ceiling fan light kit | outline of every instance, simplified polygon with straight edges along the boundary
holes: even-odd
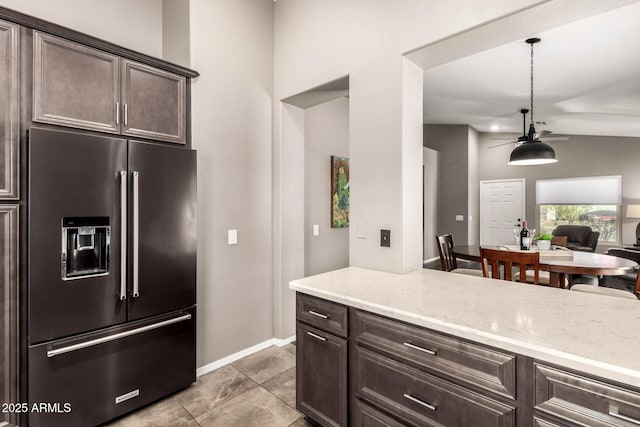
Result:
[[[513,149],[510,156],[509,165],[536,165],[553,163],[557,162],[553,148],[539,140],[536,136],[534,117],[533,88],[533,45],[541,40],[538,38],[530,38],[525,41],[531,46],[531,94],[530,103],[531,121],[529,131],[525,140],[524,136],[517,139],[525,142]],[[526,110],[520,110],[524,117]]]

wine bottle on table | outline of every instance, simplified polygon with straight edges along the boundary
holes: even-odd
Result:
[[[530,233],[527,227],[527,221],[523,219],[522,225],[523,223],[522,229],[520,233],[520,249],[523,250],[530,250],[531,246],[531,238]]]

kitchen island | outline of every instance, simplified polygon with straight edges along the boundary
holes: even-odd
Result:
[[[402,275],[351,267],[292,281],[289,287],[297,292],[298,392],[298,409],[324,425],[364,425],[372,419],[392,425],[439,423],[445,425],[508,425],[528,426],[619,425],[640,425],[640,307],[638,301],[421,269]],[[313,401],[316,385],[328,392],[334,386],[337,393],[330,393],[331,405]],[[315,372],[312,358],[325,357],[321,365],[335,370],[334,374]],[[332,354],[322,353],[325,342],[331,345]],[[335,416],[323,417],[333,410]]]

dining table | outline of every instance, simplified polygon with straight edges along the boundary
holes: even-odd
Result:
[[[558,251],[541,251],[540,262],[541,269],[550,273],[550,286],[559,287],[561,283],[565,283],[565,278],[569,275],[586,275],[593,276],[616,275],[623,275],[637,268],[638,264],[634,261],[627,259],[604,254],[563,249]],[[452,252],[458,258],[470,261],[481,262],[480,251],[480,245],[453,246]],[[482,245],[487,248],[511,250],[507,247]]]

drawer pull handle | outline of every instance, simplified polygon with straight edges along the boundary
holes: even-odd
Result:
[[[438,353],[436,351],[424,348],[413,344],[409,342],[404,342],[404,345],[412,349],[420,351],[434,356]]]
[[[327,338],[323,337],[309,331],[306,331],[307,335],[311,336],[319,340],[324,342],[327,341]]]
[[[437,405],[428,403],[421,400],[409,394],[405,393],[403,396],[407,399],[422,406],[434,411],[437,409]]]
[[[331,316],[323,314],[312,310],[308,310],[308,314],[309,313],[313,315],[324,319],[327,319]]]
[[[616,418],[629,422],[633,424],[638,425],[640,426],[640,420],[620,414],[617,409],[610,409],[609,411],[609,415]]]

